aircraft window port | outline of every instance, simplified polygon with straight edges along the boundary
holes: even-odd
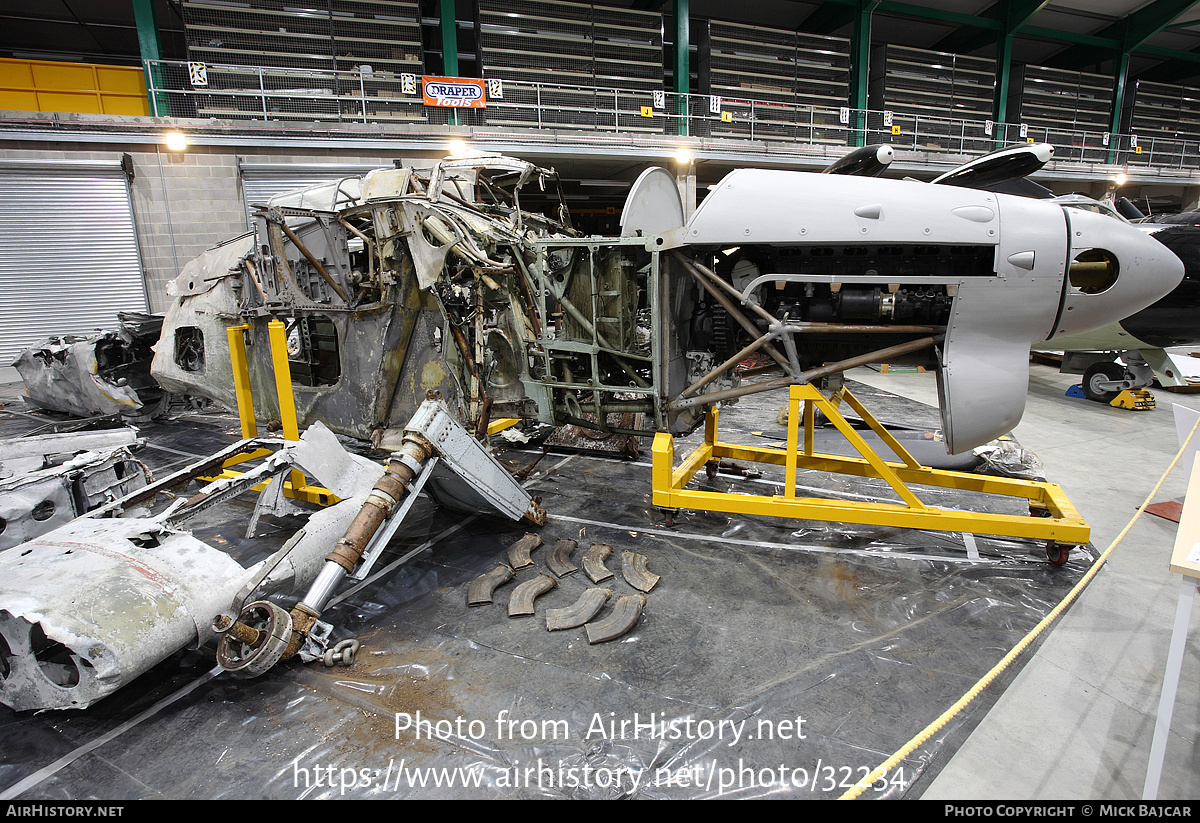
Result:
[[[1088,249],[1075,256],[1070,265],[1069,274],[1069,281],[1073,290],[1087,294],[1100,294],[1115,284],[1119,275],[1119,267],[1115,254],[1102,249]]]
[[[287,329],[287,347],[292,380],[296,384],[313,387],[335,385],[340,377],[340,358],[336,328],[330,318],[320,315],[308,315],[289,322]]]
[[[175,362],[183,371],[198,373],[203,373],[205,369],[203,332],[199,327],[184,326],[176,329],[175,336]]]

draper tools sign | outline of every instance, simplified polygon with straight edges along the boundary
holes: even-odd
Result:
[[[425,106],[464,108],[486,108],[486,95],[483,79],[437,77],[423,76],[423,97]]]

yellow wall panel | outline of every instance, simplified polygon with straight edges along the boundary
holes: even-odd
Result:
[[[96,67],[96,73],[99,83],[99,87],[101,91],[133,95],[145,97],[145,84],[143,70],[113,67]]]
[[[102,95],[101,101],[104,114],[126,115],[133,116],[144,116],[148,114],[148,105],[145,97],[134,97]]]
[[[36,93],[29,91],[13,91],[5,89],[0,91],[0,110],[15,111],[39,111],[39,106]]]
[[[33,79],[32,68],[27,61],[0,60],[0,87],[7,88],[18,88],[29,89],[33,88]]]
[[[0,110],[41,111],[69,113],[100,113],[143,116],[150,114],[143,72],[141,68],[0,58]]]
[[[38,110],[46,112],[79,113],[101,113],[100,101],[97,94],[60,92],[38,92],[39,106]]]
[[[33,73],[35,85],[38,90],[74,91],[81,90],[95,90],[97,85],[94,71],[91,65],[69,64],[60,64],[39,62],[33,64]]]

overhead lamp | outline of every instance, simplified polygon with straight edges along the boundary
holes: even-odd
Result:
[[[460,139],[455,139],[450,141],[449,146],[449,152],[452,157],[463,157],[467,155],[468,150],[467,143]]]
[[[688,146],[680,146],[676,149],[675,158],[678,163],[685,165],[690,164],[693,158],[691,150]]]
[[[165,134],[165,143],[167,148],[172,151],[184,151],[187,147],[187,141],[185,136],[182,132],[176,131],[172,131]]]
[[[1127,181],[1127,176],[1123,171],[1114,176],[1113,181],[1116,187],[1119,188],[1123,186]]]

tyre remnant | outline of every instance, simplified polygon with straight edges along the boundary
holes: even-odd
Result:
[[[613,640],[625,634],[636,624],[648,600],[644,594],[619,596],[610,614],[604,620],[587,624],[586,631],[589,644],[596,644]]]
[[[475,606],[493,603],[493,594],[495,589],[511,580],[515,572],[509,567],[501,563],[493,570],[476,578],[469,586],[467,601],[469,606]]]
[[[578,567],[570,561],[570,557],[578,545],[577,541],[564,538],[558,540],[547,554],[546,563],[549,569],[559,578],[578,571]]]
[[[531,552],[543,544],[543,539],[539,534],[527,533],[508,549],[508,564],[511,569],[518,570],[532,566]]]
[[[605,562],[613,550],[609,544],[593,543],[582,559],[582,567],[589,578],[594,583],[599,583],[614,577],[614,573],[605,566]]]
[[[632,586],[642,592],[650,592],[660,580],[659,576],[649,572],[646,566],[647,560],[646,556],[625,551],[622,555],[622,574],[625,580]]]
[[[588,588],[572,606],[560,609],[548,609],[546,623],[547,630],[551,631],[575,628],[585,624],[597,614],[611,597],[612,593],[610,589],[604,588]]]
[[[556,587],[558,583],[552,576],[542,573],[538,577],[521,584],[515,588],[510,598],[508,609],[509,617],[526,616],[535,614],[534,602],[536,598]]]

